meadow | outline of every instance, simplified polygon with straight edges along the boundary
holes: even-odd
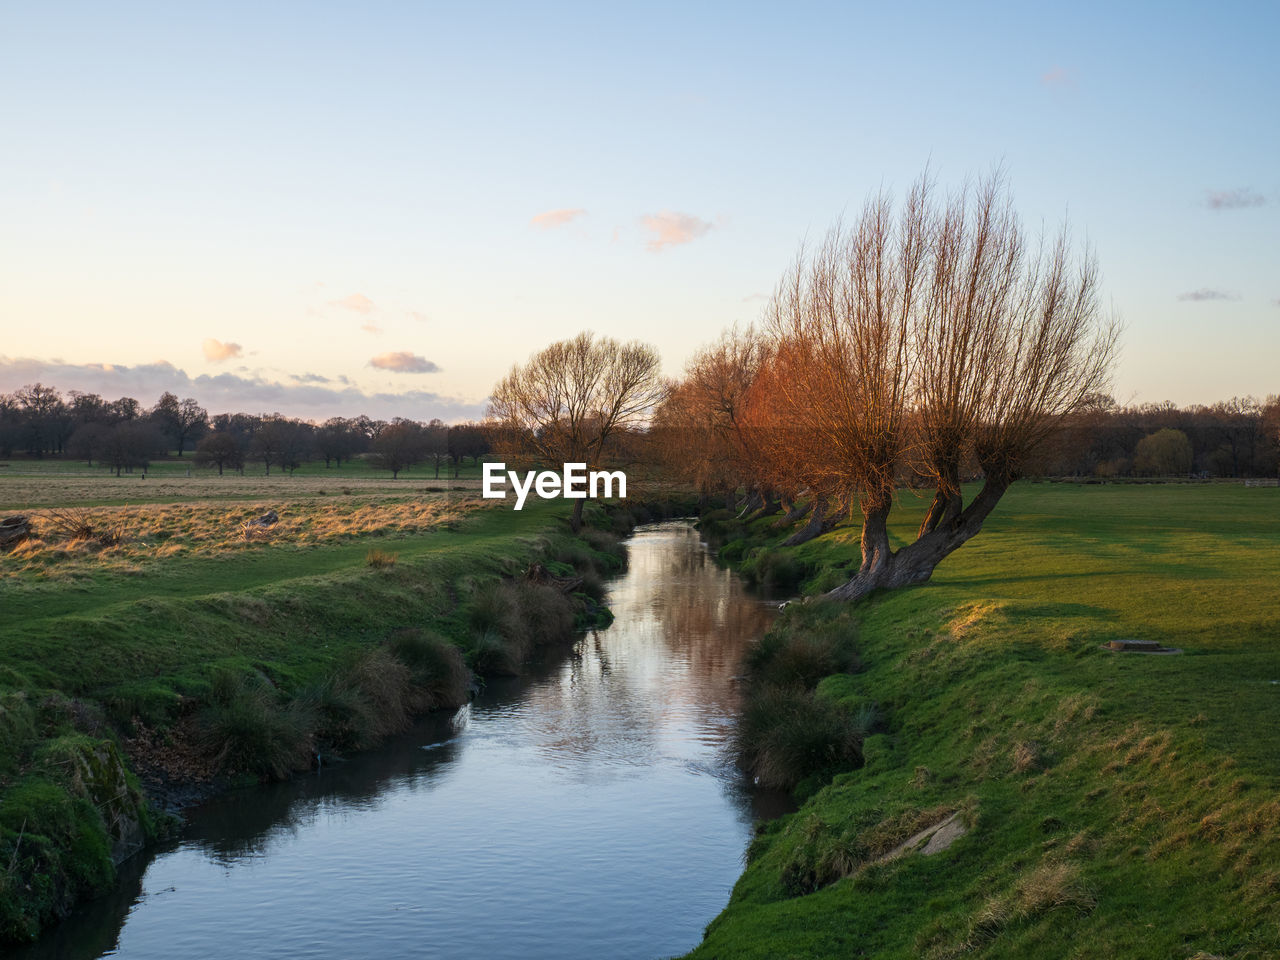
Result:
[[[788,670],[794,704],[779,710],[776,694],[747,700],[767,716],[753,748],[808,752],[809,764],[790,773],[805,804],[796,814],[762,826],[730,904],[710,926],[694,958],[925,957],[1271,957],[1280,949],[1280,490],[1237,486],[1089,486],[1023,483],[1013,488],[979,536],[941,564],[930,583],[848,608],[817,601],[789,606],[767,643],[764,671]],[[858,558],[858,530],[847,526],[795,550],[779,550],[768,519],[743,529],[721,520],[730,553],[759,577],[813,592],[833,586]],[[954,814],[968,832],[929,857],[894,848]],[[834,709],[861,744],[841,767],[833,733],[815,728]],[[1182,652],[1170,654],[1116,653],[1102,647],[1116,639],[1148,639]],[[915,529],[901,510],[896,535],[904,541]]]

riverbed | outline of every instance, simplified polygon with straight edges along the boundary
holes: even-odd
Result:
[[[431,716],[381,748],[284,783],[236,791],[191,810],[179,839],[126,863],[116,892],[86,905],[17,956],[26,960],[61,958],[353,958],[602,958],[649,960],[683,953],[699,943],[704,926],[722,909],[739,874],[754,821],[787,810],[787,798],[758,792],[735,767],[729,754],[743,650],[768,628],[774,607],[747,592],[733,573],[716,566],[691,524],[671,523],[640,527],[629,541],[629,569],[609,585],[614,624],[543,660],[525,678],[491,683],[458,714]]]

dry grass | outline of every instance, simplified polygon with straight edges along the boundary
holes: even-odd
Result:
[[[137,572],[144,564],[177,556],[207,556],[285,546],[304,548],[364,537],[398,537],[453,526],[483,502],[443,493],[424,494],[401,485],[388,492],[384,481],[356,481],[346,496],[329,480],[326,496],[300,496],[305,482],[276,478],[225,478],[216,486],[236,489],[240,499],[210,499],[118,506],[16,507],[33,518],[33,536],[0,557],[0,580],[82,576],[100,571]],[[75,479],[43,481],[40,499],[93,499],[84,484],[93,483],[99,500],[113,478]],[[5,502],[21,504],[14,494],[24,492],[25,477],[0,482],[0,492]],[[278,522],[265,528],[245,525],[271,509],[279,514]],[[207,477],[172,483],[187,489],[205,489]]]
[[[211,501],[268,501],[326,496],[363,499],[400,498],[447,490],[455,497],[478,495],[480,483],[472,477],[435,480],[423,477],[395,480],[360,475],[306,476],[223,476],[196,470],[191,477],[134,474],[118,478],[103,474],[97,476],[45,474],[7,470],[0,472],[0,514],[31,513],[41,509],[119,503]],[[466,492],[451,489],[460,485],[467,488]]]

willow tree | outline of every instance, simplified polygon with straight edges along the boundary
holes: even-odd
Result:
[[[753,436],[747,416],[748,399],[761,365],[761,339],[754,330],[727,330],[718,341],[697,351],[687,362],[682,379],[670,385],[662,403],[655,413],[652,432],[660,455],[669,473],[695,485],[704,499],[713,494],[723,494],[732,507],[738,487],[744,480],[749,488],[758,485],[760,456],[753,448]]]
[[[852,579],[829,595],[852,601],[874,590],[923,583],[945,557],[975,536],[1039,443],[1066,417],[1106,386],[1116,344],[1118,325],[1100,309],[1096,260],[1089,251],[1075,252],[1066,227],[1052,240],[1029,243],[998,174],[938,202],[926,177],[913,186],[897,214],[886,195],[871,199],[851,226],[836,225],[814,250],[802,252],[779,285],[768,310],[768,331],[787,362],[786,376],[773,378],[777,405],[795,425],[797,469],[828,495],[861,505],[861,566]],[[912,542],[893,550],[887,524],[903,485],[925,486],[934,492]],[[982,477],[981,490],[966,504],[961,483],[969,474]]]
[[[659,375],[660,359],[654,347],[638,342],[625,343],[585,332],[571,339],[557,342],[532,355],[526,364],[516,365],[493,389],[487,412],[487,425],[495,452],[511,458],[539,460],[549,464],[585,463],[588,470],[596,470],[618,434],[645,423],[662,397],[664,386]],[[574,531],[580,530],[585,499],[576,499],[571,521]]]

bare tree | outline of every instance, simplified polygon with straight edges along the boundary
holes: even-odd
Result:
[[[428,455],[428,439],[426,430],[419,424],[409,420],[398,419],[382,429],[373,441],[368,461],[377,469],[390,470],[395,480],[401,471],[422,461]]]
[[[769,329],[788,374],[774,379],[783,411],[797,424],[801,471],[822,494],[860,505],[862,514],[862,563],[857,575],[830,595],[852,601],[876,589],[924,582],[942,559],[975,535],[1036,447],[1060,421],[1106,387],[1119,328],[1098,307],[1098,272],[1092,254],[1073,255],[1066,228],[1053,240],[1032,248],[1013,212],[1002,177],[997,173],[974,187],[966,186],[944,203],[935,202],[927,176],[911,189],[897,217],[886,195],[871,199],[851,228],[837,225],[811,254],[803,251],[778,287],[769,310]],[[935,489],[914,541],[894,551],[888,536],[888,519],[900,487],[907,481]],[[969,473],[981,475],[984,486],[969,504],[964,502],[960,481]]]
[[[667,388],[662,404],[655,413],[653,431],[661,457],[671,473],[695,484],[704,499],[716,493],[725,496],[730,507],[743,480],[751,488],[758,488],[762,479],[760,456],[753,443],[755,431],[749,417],[749,398],[761,365],[761,339],[753,329],[726,331],[719,340],[697,352],[688,362],[681,380]],[[697,456],[690,457],[689,450],[699,451]]]
[[[207,434],[198,442],[195,452],[195,463],[199,466],[217,468],[219,476],[223,476],[224,466],[243,471],[244,461],[244,450],[233,434],[226,431],[214,431]]]
[[[550,462],[587,464],[589,470],[598,467],[615,434],[646,421],[663,395],[663,385],[659,375],[660,360],[654,347],[637,342],[625,344],[586,331],[569,340],[557,342],[533,355],[526,364],[514,366],[509,374],[495,386],[488,408],[488,420],[498,453]],[[581,528],[584,499],[575,500],[571,523],[575,532]]]

